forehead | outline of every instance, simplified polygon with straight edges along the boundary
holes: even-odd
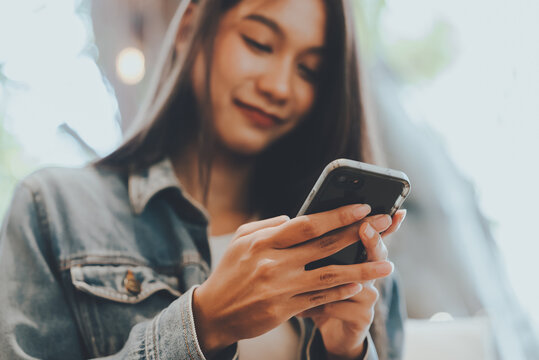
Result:
[[[267,17],[277,23],[286,37],[297,39],[312,46],[322,46],[324,42],[326,22],[326,12],[325,5],[323,0],[242,0],[224,17],[228,17],[230,21],[235,22],[245,21],[246,17],[253,14],[261,15]]]

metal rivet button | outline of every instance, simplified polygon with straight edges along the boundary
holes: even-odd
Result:
[[[141,291],[141,285],[140,281],[136,279],[136,278],[131,270],[127,270],[127,273],[124,279],[124,286],[128,292],[129,292],[134,295],[138,295]]]

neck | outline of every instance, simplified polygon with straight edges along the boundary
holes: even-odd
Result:
[[[234,232],[238,226],[248,221],[252,216],[249,209],[249,189],[252,171],[254,163],[254,158],[240,156],[224,149],[215,149],[215,154],[210,171],[210,179],[205,207],[210,215],[210,235],[219,235]],[[200,203],[204,205],[204,189],[199,174],[199,156],[196,145],[188,147],[179,155],[173,159],[174,168],[177,177],[190,196]]]

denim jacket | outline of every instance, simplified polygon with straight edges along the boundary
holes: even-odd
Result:
[[[90,165],[82,169],[49,168],[41,170],[29,176],[19,184],[2,227],[0,241],[0,359],[74,359],[108,357],[114,359],[205,359],[198,343],[191,304],[193,289],[209,276],[210,253],[207,239],[208,215],[181,189],[169,160],[164,160],[143,171],[125,174]],[[320,334],[310,320],[293,318],[300,335],[299,359],[324,359],[326,355]],[[397,292],[382,297],[392,299],[388,319],[397,340],[390,343],[390,350],[399,355],[401,347],[402,322]],[[236,344],[220,352],[218,359],[238,358]],[[378,359],[375,348],[369,336],[367,359]]]

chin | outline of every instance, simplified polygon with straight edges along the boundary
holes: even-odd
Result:
[[[250,141],[241,141],[243,142],[238,142],[231,144],[227,144],[226,147],[233,152],[245,156],[255,156],[262,152],[267,146],[267,144],[258,142]]]
[[[268,134],[263,134],[258,131],[244,131],[231,133],[226,132],[218,133],[218,137],[220,137],[223,147],[236,154],[246,156],[255,156],[259,154],[267,148],[271,144],[271,140]]]

